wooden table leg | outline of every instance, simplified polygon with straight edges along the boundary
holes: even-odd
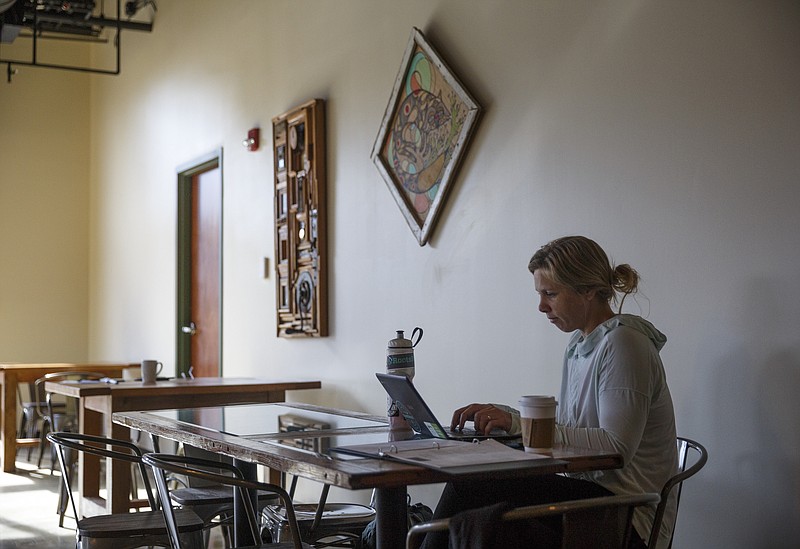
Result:
[[[91,516],[102,513],[127,513],[130,509],[131,469],[129,463],[107,459],[81,452],[79,456],[78,473],[82,516]],[[80,433],[107,437],[120,440],[130,440],[130,432],[128,428],[111,421],[111,414],[106,408],[107,402],[104,395],[99,397],[86,397],[80,399],[80,418],[79,423]],[[100,498],[100,459],[105,459],[105,480],[106,496],[105,500]]]
[[[82,517],[97,515],[100,511],[97,507],[99,498],[100,482],[100,457],[88,454],[84,452],[78,452],[78,483],[80,506],[79,511]],[[86,409],[84,405],[84,399],[80,399],[79,422],[79,432],[83,434],[102,435],[102,415],[95,411]]]
[[[2,422],[2,431],[0,435],[2,438],[2,468],[3,472],[11,473],[15,472],[15,463],[17,447],[16,444],[17,434],[16,430],[17,400],[17,380],[16,375],[11,372],[3,372],[3,379],[1,400]]]
[[[131,503],[130,493],[131,489],[131,474],[132,468],[130,463],[106,459],[106,472],[107,502],[106,508],[109,513],[126,513],[130,511]],[[110,437],[117,440],[130,440],[130,430],[126,427],[112,422],[110,413],[103,415],[106,431]]]

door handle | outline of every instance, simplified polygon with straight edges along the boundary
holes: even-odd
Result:
[[[181,329],[182,332],[186,334],[193,335],[197,334],[196,326],[194,322],[190,322],[188,326],[183,326]]]

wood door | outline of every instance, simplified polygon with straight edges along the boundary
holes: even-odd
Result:
[[[179,200],[178,335],[178,373],[188,373],[191,366],[194,377],[222,376],[221,351],[222,214],[222,174],[220,156],[215,155],[209,159],[193,166],[179,174]]]

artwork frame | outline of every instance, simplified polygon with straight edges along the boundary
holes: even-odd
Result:
[[[478,122],[482,109],[475,99],[454,74],[418,28],[413,27],[371,155],[373,161],[388,187],[420,246],[424,246],[429,240]]]

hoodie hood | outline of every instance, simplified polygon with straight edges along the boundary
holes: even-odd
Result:
[[[584,356],[592,352],[598,343],[611,331],[620,326],[630,327],[648,337],[658,351],[662,349],[667,340],[666,336],[661,332],[650,322],[636,315],[624,314],[619,314],[597,326],[589,335],[584,337],[580,331],[574,333],[568,346],[567,353],[570,357],[574,355]]]

